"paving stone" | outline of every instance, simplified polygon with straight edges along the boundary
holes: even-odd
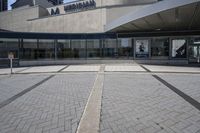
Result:
[[[62,69],[66,67],[65,65],[61,65],[57,66],[43,66],[31,67],[28,69],[23,70],[25,71],[17,72],[20,73],[44,73],[53,72],[57,72]]]
[[[2,69],[1,67],[0,72],[0,74],[10,74],[11,73],[11,69],[9,68],[4,68]],[[13,73],[15,73],[28,69],[28,67],[21,67],[19,68],[13,68],[12,72],[13,70]]]
[[[184,75],[180,74],[160,74],[159,76],[177,88],[181,91],[188,95],[197,101],[200,102],[200,88],[199,90],[200,84],[200,76],[199,74],[195,75],[197,74],[188,74]]]
[[[151,71],[154,72],[184,72],[182,73],[190,72],[195,73],[199,72],[198,73],[200,72],[200,68],[198,67],[189,67],[175,66],[163,66],[159,65],[161,66],[157,65],[142,65]]]
[[[105,71],[110,72],[144,72],[147,70],[144,70],[141,66],[137,65],[125,65],[121,66],[117,65],[108,65],[105,67]]]
[[[15,133],[16,132],[24,133],[49,132],[57,133],[55,132],[64,132],[75,133],[82,114],[91,90],[93,86],[96,75],[88,72],[86,77],[85,74],[73,75],[75,74],[66,74],[68,75],[63,74],[57,75],[46,82],[27,93],[6,106],[0,109],[0,114],[5,114],[0,116],[0,128],[2,133],[7,130],[11,130]]]
[[[63,72],[95,72],[99,71],[100,67],[100,65],[70,65],[70,66],[63,70]]]
[[[197,126],[200,116],[200,112],[190,104],[183,99],[183,98],[179,96],[150,75],[148,74],[127,74],[107,73],[105,76],[105,80],[104,84],[102,105],[101,120],[101,132],[108,131],[108,129],[112,133],[119,131],[119,133],[121,129],[126,129],[126,131],[130,133],[141,132],[147,132],[145,133],[154,132],[170,132],[168,133],[190,131],[190,127],[192,132],[200,130],[200,126]]]
[[[48,75],[11,75],[13,76],[6,77],[1,79],[0,82],[0,103],[8,99],[24,90],[30,87],[44,79],[48,77]]]

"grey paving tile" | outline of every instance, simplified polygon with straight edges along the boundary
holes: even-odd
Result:
[[[200,75],[188,74],[185,75],[181,74],[160,74],[159,76],[180,90],[194,99],[199,102],[200,102]]]
[[[1,78],[0,83],[0,103],[8,99],[24,90],[30,87],[39,82],[49,76],[47,75],[14,75],[10,76],[7,76],[3,78],[3,77]]]
[[[4,107],[0,109],[0,116],[0,125],[1,133],[3,133],[7,130],[11,130],[14,132],[24,132],[29,133],[34,132],[54,132],[52,133],[61,132],[67,132],[72,133],[76,132],[77,127],[82,113],[88,98],[91,90],[93,86],[96,75],[91,73],[86,76],[83,74],[70,74],[64,75],[66,74],[57,75],[41,85]]]
[[[104,85],[102,105],[101,120],[101,132],[107,132],[105,131],[116,132],[120,132],[120,128],[130,133],[137,132],[171,132],[198,131],[200,127],[198,123],[200,116],[200,112],[190,104],[150,75],[148,74],[132,74],[134,75],[126,74],[106,74],[105,79]]]

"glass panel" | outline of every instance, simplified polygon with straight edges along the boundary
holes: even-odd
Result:
[[[8,58],[8,56],[7,45],[6,40],[0,39],[0,58]]]
[[[38,50],[38,56],[37,54],[38,59],[51,59],[55,58],[55,49],[53,48],[55,48],[54,44],[54,40],[39,40],[39,42],[38,47],[39,45]]]
[[[18,52],[19,44],[19,40],[17,39],[0,39],[0,58],[8,58],[8,53],[11,52],[14,54],[14,58],[18,58]]]
[[[196,59],[198,56],[198,47],[196,46],[190,46],[189,51],[189,58],[194,59]]]
[[[100,57],[101,56],[100,52],[101,54],[100,40],[87,40],[87,57],[90,58]]]
[[[116,39],[108,39],[104,40],[104,57],[117,57],[118,55],[117,50],[117,46]]]
[[[151,55],[154,57],[168,57],[169,55],[169,39],[167,38],[158,38],[154,39],[152,44],[151,47]]]
[[[131,38],[125,38],[121,39],[118,39],[118,44],[119,56],[122,57],[127,57],[128,58],[133,55],[132,40]]]
[[[136,40],[136,44],[135,42],[136,48],[136,58],[148,58],[149,56],[149,40]]]
[[[72,54],[74,58],[85,58],[86,56],[86,40],[71,40],[71,42]]]
[[[22,49],[21,47],[22,57],[20,58],[25,59],[37,59],[37,40],[35,39],[24,39],[23,42]]]
[[[73,57],[72,52],[72,50],[70,46],[70,40],[58,40],[57,43],[57,57],[60,58],[72,58]]]
[[[172,57],[175,58],[186,58],[186,39],[176,39],[172,40]]]

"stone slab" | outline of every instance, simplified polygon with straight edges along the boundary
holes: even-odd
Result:
[[[70,65],[70,66],[63,70],[62,72],[98,72],[100,68],[100,65]]]
[[[137,65],[108,65],[105,67],[105,71],[108,72],[145,72],[145,71],[141,66]]]
[[[44,73],[53,72],[57,72],[67,66],[63,65],[59,65],[57,66],[44,66],[30,67],[30,68],[20,72],[18,73]]]
[[[4,69],[0,69],[0,74],[10,74],[11,73],[11,69],[9,68],[2,68]],[[18,68],[13,68],[13,73],[16,73],[27,69],[27,67],[22,67]]]
[[[189,72],[193,73],[198,72],[196,73],[200,73],[200,68],[198,67],[186,67],[172,66],[166,66],[152,65],[142,65],[151,71],[154,72],[184,72],[182,73],[186,72],[190,73]]]

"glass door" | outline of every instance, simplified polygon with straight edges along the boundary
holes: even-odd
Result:
[[[200,44],[199,46],[197,45],[191,45],[189,48],[189,62],[192,63],[200,63]]]

